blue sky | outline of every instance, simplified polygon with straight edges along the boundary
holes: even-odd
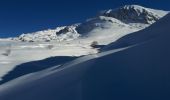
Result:
[[[129,4],[136,4],[152,8],[167,10],[170,10],[170,1],[168,0],[0,0],[0,37],[5,37],[14,36],[18,35],[22,33],[34,32],[35,31],[42,30],[50,28],[54,28],[58,26],[67,25],[68,25],[85,21],[86,19],[94,16],[101,10],[109,9],[112,8],[112,9],[121,6]]]

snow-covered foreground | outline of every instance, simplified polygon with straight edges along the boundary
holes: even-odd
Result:
[[[4,84],[0,86],[0,99],[5,100],[115,100],[166,100],[170,99],[170,61],[169,62],[170,56],[170,46],[169,48],[170,40],[170,28],[169,30],[170,22],[170,13],[162,19],[154,24],[150,27],[146,29],[123,37],[116,42],[114,42],[107,47],[100,53],[92,55],[84,56],[63,65],[55,66],[45,70],[25,75],[19,78]]]
[[[92,49],[94,48],[90,47],[90,44],[86,43],[80,43],[79,41],[65,42],[59,42],[61,43],[56,42],[52,42],[48,43],[43,42],[37,43],[39,42],[33,43],[21,42],[7,41],[9,40],[5,41],[1,40],[0,45],[0,78],[1,78],[8,73],[8,72],[13,70],[16,66],[21,64],[24,63],[32,61],[40,60],[51,57],[60,56],[73,56],[71,57],[78,56],[87,55],[97,53],[97,49]],[[10,50],[9,55],[5,55],[6,52],[7,54],[9,49]]]

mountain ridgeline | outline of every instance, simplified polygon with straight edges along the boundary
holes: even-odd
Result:
[[[157,10],[151,9],[136,5],[124,5],[126,6],[119,7],[119,8],[101,11],[95,18],[88,19],[86,22],[78,24],[76,24],[68,26],[58,27],[55,29],[50,29],[42,31],[35,32],[33,33],[29,33],[23,34],[18,37],[12,38],[14,40],[30,42],[43,41],[68,41],[77,39],[82,38],[87,38],[91,36],[99,37],[103,38],[105,34],[104,34],[103,30],[106,31],[108,30],[108,35],[114,40],[115,38],[115,40],[125,35],[133,32],[138,31],[145,28],[149,26],[164,16],[168,13],[167,11]],[[124,30],[125,28],[125,32],[121,32],[119,31]],[[119,34],[119,36],[115,35],[118,34]],[[97,33],[99,34],[94,34]]]

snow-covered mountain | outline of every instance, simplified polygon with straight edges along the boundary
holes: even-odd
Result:
[[[31,33],[23,34],[16,38],[12,38],[15,40],[18,40],[31,42],[38,41],[49,41],[53,40],[60,41],[67,41],[82,38],[86,38],[90,41],[97,41],[102,44],[108,44],[127,34],[135,32],[145,28],[149,26],[153,23],[155,22],[168,13],[167,11],[157,10],[151,9],[136,5],[125,5],[127,6],[120,7],[120,8],[102,11],[95,17],[87,20],[86,22],[80,24],[70,25],[72,26],[57,27],[56,29],[52,29]]]
[[[138,23],[151,24],[155,22],[161,18],[162,16],[166,15],[166,12],[160,10],[156,10],[148,8],[143,7],[138,5],[125,5],[125,6],[115,9],[106,10],[101,12],[100,15],[106,16],[109,17],[113,17],[118,19],[126,23]]]
[[[69,62],[65,64],[52,67],[45,70],[34,73],[28,74],[17,79],[11,81],[0,86],[0,99],[5,100],[70,100],[68,99],[75,100],[127,100],[170,100],[170,66],[170,33],[170,13],[163,18],[149,27],[145,29],[125,36],[120,39],[116,42],[114,42],[109,45],[100,53],[92,55],[84,56]]]

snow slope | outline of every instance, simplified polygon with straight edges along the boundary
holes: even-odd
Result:
[[[153,24],[152,27],[147,27],[146,29],[138,31],[139,32],[135,32],[131,34],[125,36],[121,38],[115,42],[114,42],[110,44],[104,48],[102,49],[105,50],[115,49],[117,48],[124,47],[132,45],[134,45],[149,41],[152,39],[159,37],[163,35],[164,36],[169,30],[169,26],[168,24],[170,23],[169,20],[165,19],[169,16],[165,16],[163,20],[162,18],[161,21],[157,21],[157,23]],[[163,24],[165,24],[164,26],[160,26]]]
[[[169,59],[170,55],[169,51],[170,51],[169,43],[170,37],[170,28],[169,30],[170,22],[170,14],[169,14],[148,28],[142,31],[123,37],[119,41],[125,40],[127,44],[118,46],[118,43],[116,43],[118,49],[114,48],[115,43],[110,44],[110,48],[98,54],[81,57],[75,60],[60,66],[55,66],[51,68],[38,72],[29,74],[9,82],[5,84],[0,86],[0,99],[5,100],[69,100],[114,100],[112,99],[119,100],[170,100],[169,92],[170,94],[170,63]],[[142,39],[138,40],[140,36]]]
[[[88,45],[90,44],[85,44],[78,41],[66,42],[62,42],[58,43],[54,42],[47,43],[49,42],[41,42],[31,43],[23,42],[15,41],[17,42],[6,40],[7,41],[2,40],[1,42],[0,40],[0,82],[2,79],[2,77],[9,73],[11,71],[19,65],[24,63],[33,61],[42,60],[50,57],[61,56],[77,57],[79,56],[92,54],[98,52],[98,50],[93,48]],[[10,50],[10,52],[8,56],[3,54],[7,53],[8,50]]]

